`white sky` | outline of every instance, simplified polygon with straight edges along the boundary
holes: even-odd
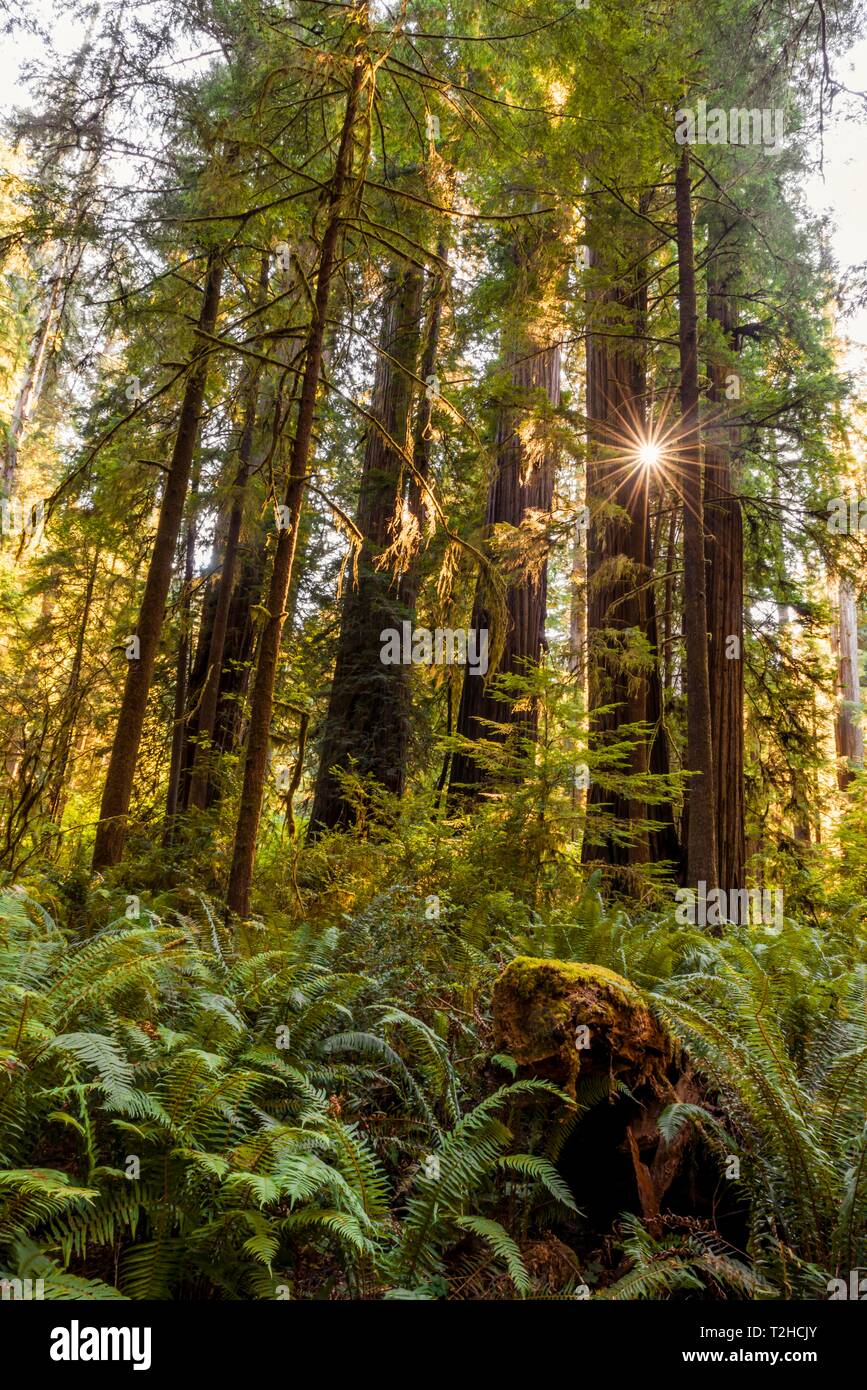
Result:
[[[829,210],[833,220],[832,247],[841,270],[867,261],[867,114],[862,110],[858,120],[846,115],[841,101],[838,117],[827,127],[824,151],[824,179],[818,175],[808,181],[804,191],[811,206],[817,211]],[[867,38],[854,46],[835,74],[850,90],[867,92]],[[846,335],[853,345],[852,364],[864,366],[867,361],[867,306],[840,325],[841,335]]]

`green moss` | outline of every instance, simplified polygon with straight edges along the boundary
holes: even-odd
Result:
[[[508,974],[514,988],[528,990],[542,989],[552,993],[570,988],[577,984],[589,984],[619,991],[626,1001],[634,1002],[642,997],[635,985],[614,971],[602,966],[580,962],[568,962],[556,959],[518,956],[509,963],[504,974]]]
[[[509,963],[497,981],[494,992],[494,1013],[501,1046],[522,1065],[537,1074],[547,1075],[572,1090],[578,1073],[597,1072],[625,1077],[630,1085],[659,1080],[671,1056],[670,1039],[654,1018],[642,992],[628,980],[604,967],[586,963],[526,957],[519,957]],[[585,1049],[576,1045],[576,1030],[583,1024],[589,1031],[591,1045]]]

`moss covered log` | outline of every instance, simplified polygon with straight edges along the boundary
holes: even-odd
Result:
[[[667,1073],[675,1057],[675,1043],[654,1016],[644,995],[634,984],[609,969],[595,965],[521,956],[512,960],[499,977],[494,987],[493,1008],[498,1049],[512,1056],[522,1069],[554,1081],[573,1095],[578,1075],[609,1075],[624,1082],[632,1090],[647,1087],[657,1096],[671,1091]]]

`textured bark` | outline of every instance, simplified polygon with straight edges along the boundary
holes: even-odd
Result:
[[[412,453],[415,475],[411,475],[407,487],[407,507],[418,528],[420,537],[424,534],[426,513],[423,483],[427,481],[430,467],[433,397],[425,390],[420,395],[413,432]],[[444,272],[438,279],[433,291],[425,331],[424,341],[418,375],[425,383],[435,373],[438,355],[443,312],[449,283]],[[419,555],[416,551],[400,578],[398,589],[400,600],[408,617],[412,619],[415,614],[420,572]],[[449,244],[441,237],[436,251],[441,260],[445,260]]]
[[[254,379],[250,379],[244,427],[239,443],[240,467],[234,496],[221,545],[223,557],[203,614],[201,640],[193,681],[194,689],[202,695],[210,671],[217,677],[216,700],[201,805],[211,806],[221,793],[221,784],[216,774],[222,756],[242,748],[246,731],[245,706],[257,635],[256,607],[261,601],[267,564],[267,535],[260,519],[245,538],[242,526],[235,541],[230,534],[236,507],[243,513],[242,489],[247,490],[251,478],[267,473],[280,442],[283,426],[293,408],[297,392],[286,389],[287,371],[275,367],[262,373],[255,369],[255,380],[262,382],[256,398],[252,436],[246,427],[252,416]],[[284,329],[271,355],[287,367],[303,354],[305,338]],[[301,261],[307,279],[315,273],[316,253],[310,243],[302,243],[293,255],[293,267]],[[229,590],[222,649],[217,618],[218,603]],[[194,749],[201,719],[198,713],[193,724],[187,770],[191,776],[195,756]],[[297,595],[297,583],[291,582],[284,627],[289,626]],[[266,289],[268,261],[263,259],[259,290]],[[327,342],[323,347],[323,361],[327,361]]]
[[[864,744],[860,718],[860,695],[857,608],[853,584],[842,576],[838,582],[837,611],[833,642],[837,663],[838,703],[835,718],[835,736],[838,765],[837,775],[839,788],[845,789],[853,778],[855,767],[862,768],[864,764]]]
[[[486,539],[501,522],[520,529],[535,514],[536,518],[549,516],[552,507],[555,470],[554,450],[546,439],[529,440],[524,432],[540,393],[551,408],[559,407],[561,351],[559,342],[550,343],[548,326],[543,322],[536,326],[527,324],[514,340],[505,344],[504,356],[511,383],[510,400],[499,407],[496,433],[494,473],[489,486],[484,525]],[[545,626],[547,610],[547,559],[532,573],[520,567],[507,575],[506,605],[507,613],[504,643],[495,675],[527,674],[529,666],[539,661],[545,648]],[[518,712],[501,699],[494,698],[490,684],[479,675],[465,673],[455,732],[470,740],[495,739],[496,733],[484,721],[507,723],[531,738],[536,732],[538,713],[535,708]],[[450,771],[450,793],[476,795],[484,780],[484,770],[468,752],[456,751]],[[547,287],[538,283],[548,275],[541,263],[541,247],[526,253],[516,242],[511,251],[520,280],[528,279],[536,297],[541,297]],[[492,620],[481,579],[476,589],[470,628],[478,631],[491,630]]]
[[[625,334],[627,323],[634,337],[627,342],[591,331],[587,338],[587,414],[589,426],[588,491],[593,521],[588,539],[588,585],[589,703],[593,744],[599,749],[616,740],[622,724],[644,723],[647,718],[647,682],[627,675],[626,657],[632,633],[647,633],[650,562],[649,504],[650,472],[624,457],[630,438],[642,438],[646,428],[646,379],[642,335],[646,316],[646,292],[629,286],[618,286],[601,296],[601,306],[590,303],[591,323],[599,306],[603,324],[609,304],[621,311],[614,321]],[[649,842],[643,834],[624,845],[609,837],[601,847],[585,841],[584,856],[616,864],[646,862],[649,857]],[[622,823],[646,819],[647,805],[592,783],[588,800],[589,806],[605,804],[607,813]],[[632,754],[630,772],[648,772],[648,748],[642,743]],[[600,503],[623,509],[615,518],[598,514]]]
[[[228,516],[218,522],[211,562],[203,578],[203,588],[198,629],[190,670],[188,685],[187,712],[184,724],[184,742],[181,767],[178,805],[186,810],[189,805],[189,791],[195,755],[198,709],[208,672],[211,641],[219,593],[222,568],[221,554],[225,546],[225,537],[228,526]]]
[[[205,674],[195,722],[193,764],[187,795],[187,804],[190,809],[202,809],[206,806],[209,781],[209,761],[217,711],[222,667],[244,510],[245,493],[253,450],[262,364],[258,362],[250,369],[246,394],[243,425],[238,444],[238,465],[233,487],[232,500],[209,638]],[[267,285],[268,260],[264,257],[260,276],[260,288],[263,292]]]
[[[174,834],[174,822],[178,811],[182,766],[185,744],[185,728],[189,682],[189,663],[191,639],[191,601],[196,535],[195,521],[191,515],[187,525],[184,552],[184,574],[180,602],[180,630],[177,655],[170,765],[166,802],[164,840],[169,844]],[[191,505],[194,505],[198,482],[194,480],[191,490]]]
[[[738,446],[738,426],[727,417],[731,408],[726,398],[727,365],[712,359],[708,365],[713,421],[706,431],[704,508],[707,598],[709,689],[715,796],[717,853],[719,884],[726,892],[745,887],[744,790],[743,524],[740,501],[734,492],[733,460]],[[736,317],[730,282],[734,269],[731,256],[720,253],[709,264],[707,317],[718,326],[727,345],[736,345]],[[726,653],[730,638],[737,638],[736,654]],[[719,233],[718,245],[725,246],[726,228]]]
[[[582,696],[585,692],[587,668],[587,647],[588,635],[587,612],[587,535],[585,526],[576,523],[572,545],[572,563],[570,601],[570,635],[569,642],[570,666],[579,678]],[[583,480],[578,500],[580,505],[584,506],[585,489]]]
[[[140,644],[139,660],[130,661],[101,806],[93,857],[94,870],[114,865],[122,858],[126,833],[126,823],[149,690],[152,678],[190,475],[197,440],[206,383],[209,347],[199,342],[191,360],[170,467],[165,482],[156,535],[136,629]],[[219,305],[223,272],[222,256],[213,252],[208,262],[198,326],[204,338],[214,333]]]
[[[679,292],[680,362],[680,395],[681,415],[678,470],[684,507],[684,623],[687,705],[687,737],[686,766],[693,774],[689,788],[687,883],[693,887],[704,881],[708,890],[717,886],[716,828],[708,663],[708,634],[704,542],[701,440],[699,417],[699,398],[696,291],[689,149],[685,145],[676,175],[676,198]]]
[[[376,567],[390,541],[396,509],[400,506],[405,462],[372,425],[367,434],[356,521],[363,538],[356,583],[350,583],[344,593],[337,657],[323,733],[310,825],[312,833],[347,824],[353,811],[341,788],[339,773],[352,769],[398,797],[404,791],[409,727],[409,667],[401,664],[384,665],[381,659],[383,629],[399,630],[408,613],[389,569]],[[392,440],[407,451],[412,396],[419,349],[422,276],[412,268],[393,278],[385,296],[370,413]]]
[[[230,602],[220,681],[217,715],[214,734],[214,747],[217,755],[235,753],[242,747],[246,728],[244,709],[254,657],[256,640],[255,607],[261,603],[264,589],[267,553],[264,536],[256,536],[240,549],[237,581]],[[212,801],[219,787],[213,779],[209,784],[208,805]]]
[[[668,747],[662,723],[662,693],[656,654],[657,638],[650,527],[651,471],[631,458],[637,442],[646,436],[646,384],[645,351],[646,291],[635,272],[626,272],[627,281],[591,298],[588,308],[592,330],[587,335],[588,499],[592,517],[587,546],[587,640],[589,664],[589,703],[593,746],[600,749],[618,740],[623,725],[647,723],[655,729],[649,740],[635,748],[629,768],[632,774],[669,773]],[[583,858],[620,866],[678,857],[670,807],[656,809],[659,829],[621,843],[616,835],[604,835],[600,845],[585,839]],[[605,807],[605,814],[620,825],[648,819],[647,803],[592,783],[587,805]],[[653,656],[643,675],[629,669],[628,653],[638,633],[648,642]]]
[[[303,373],[285,502],[288,522],[278,533],[267,605],[267,615],[262,628],[251,707],[243,783],[227,892],[227,908],[242,917],[248,914],[258,829],[264,794],[274,690],[281,639],[296,547],[310,451],[331,290],[345,210],[344,203],[352,169],[352,151],[366,66],[362,52],[355,59],[334,171],[326,199],[327,215],[322,236],[313,309],[305,351]]]

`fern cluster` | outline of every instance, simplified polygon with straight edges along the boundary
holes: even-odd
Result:
[[[515,1152],[515,1121],[529,1110],[560,1112],[564,1098],[545,1082],[525,1081],[502,1087],[473,1106],[452,1057],[444,1008],[422,1019],[385,996],[389,981],[338,965],[339,932],[298,932],[280,945],[244,952],[227,939],[205,899],[195,912],[142,912],[139,922],[120,917],[89,936],[66,934],[34,897],[15,889],[0,896],[0,1057],[0,1277],[44,1277],[47,1297],[132,1298],[433,1297],[442,1289],[448,1251],[472,1237],[508,1273],[519,1295],[532,1285],[517,1244],[494,1214],[512,1172],[567,1208],[575,1206],[567,1187],[545,1155]]]

